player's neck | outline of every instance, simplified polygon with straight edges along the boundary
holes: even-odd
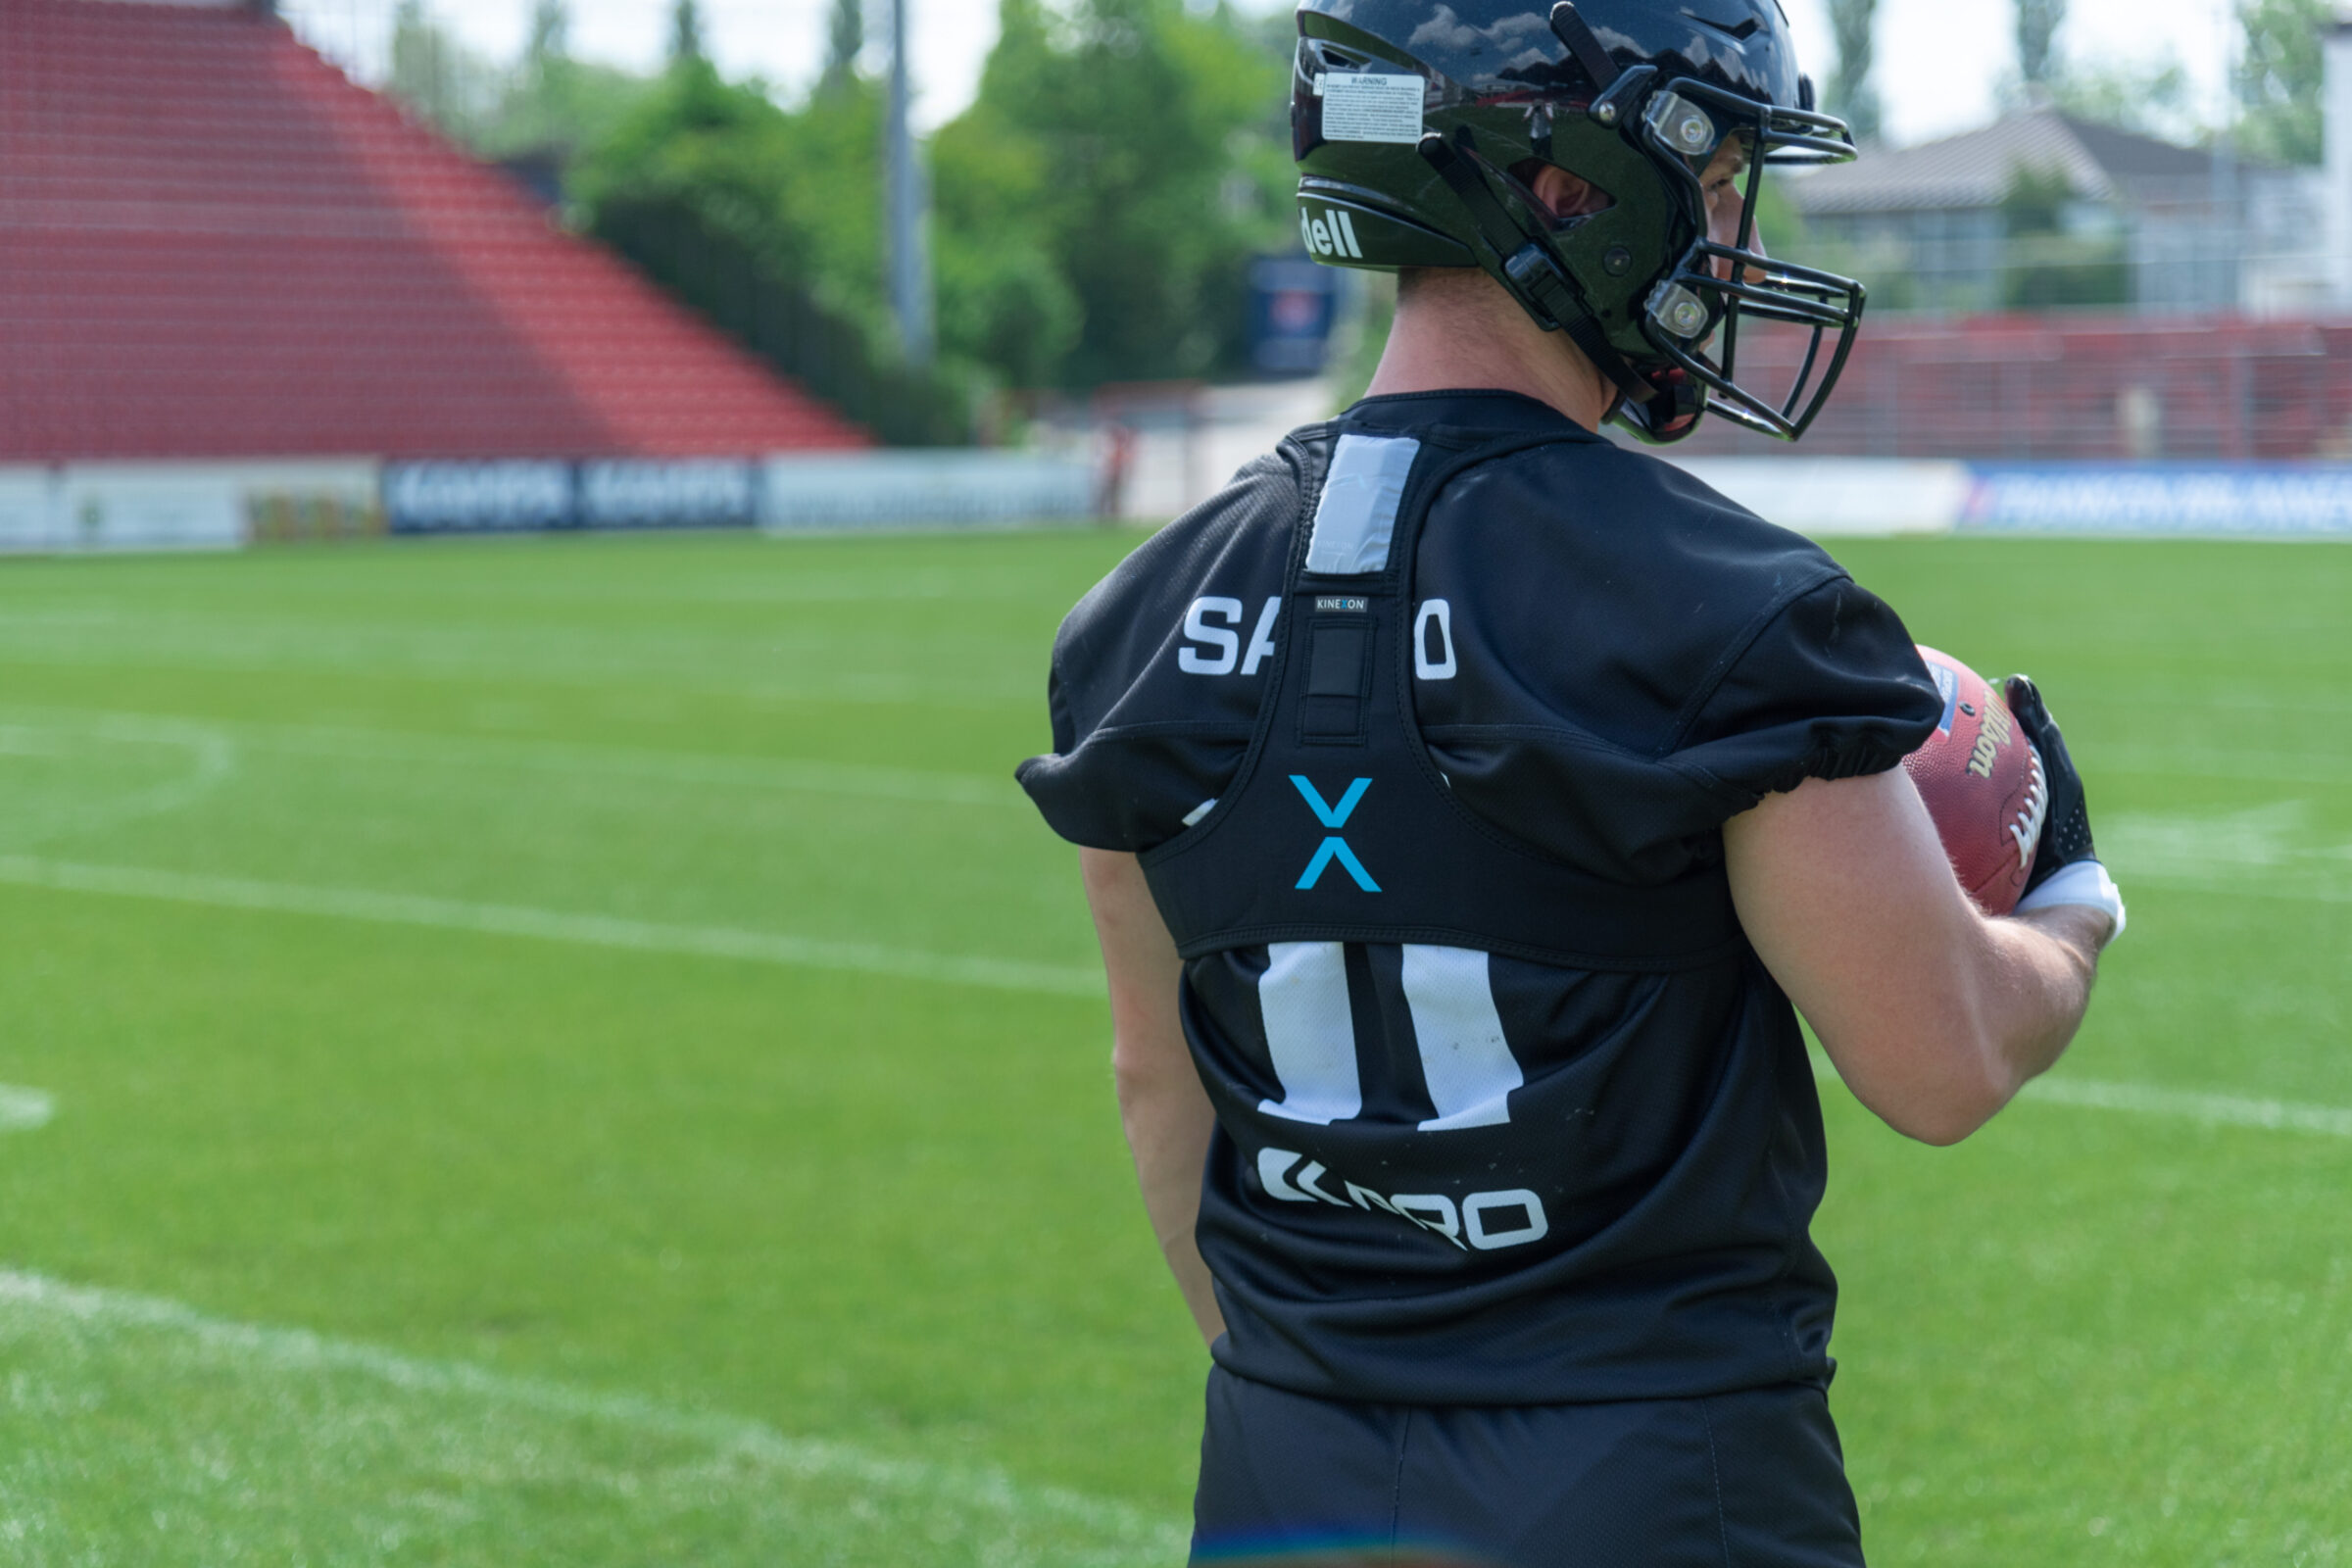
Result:
[[[1483,272],[1423,282],[1400,301],[1394,326],[1368,392],[1373,395],[1491,388],[1519,393],[1548,405],[1587,429],[1597,430],[1614,398],[1608,383],[1564,334],[1544,332]]]

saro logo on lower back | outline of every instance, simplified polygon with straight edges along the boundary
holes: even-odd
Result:
[[[1334,832],[1324,838],[1295,888],[1305,891],[1314,888],[1326,867],[1335,859],[1346,869],[1360,890],[1373,894],[1381,891],[1345,840],[1336,834],[1345,825],[1372,782],[1369,778],[1355,778],[1336,806],[1327,805],[1310,781],[1302,775],[1290,775],[1290,779],[1324,827]]]

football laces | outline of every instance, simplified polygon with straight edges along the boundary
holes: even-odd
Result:
[[[2049,803],[2049,797],[2041,760],[2036,749],[2028,741],[2029,770],[2025,795],[2016,817],[2009,829],[2009,834],[2017,844],[2021,873],[2029,868],[2043,826]]]

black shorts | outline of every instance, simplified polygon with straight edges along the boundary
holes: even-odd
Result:
[[[1192,1561],[1199,1564],[1282,1564],[1286,1568],[1861,1568],[1857,1512],[1823,1391],[1789,1385],[1702,1398],[1523,1407],[1371,1405],[1317,1399],[1240,1378],[1217,1368],[1210,1373]]]

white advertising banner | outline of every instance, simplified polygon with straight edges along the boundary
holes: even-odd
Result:
[[[52,469],[33,466],[0,466],[0,552],[48,551],[55,528],[53,517],[57,504],[55,495],[56,477]]]
[[[0,468],[0,552],[42,552],[220,550],[236,548],[256,537],[368,531],[377,508],[377,466],[368,461],[298,460],[272,463],[111,463]]]
[[[1972,490],[1971,469],[1964,463],[1845,458],[1766,457],[1670,459],[1704,483],[1770,521],[1812,537],[1949,532],[1959,521]]]
[[[772,531],[812,531],[1019,523],[1092,517],[1098,482],[1092,465],[1064,458],[1003,450],[900,450],[851,454],[782,455],[765,463],[760,522]]]

